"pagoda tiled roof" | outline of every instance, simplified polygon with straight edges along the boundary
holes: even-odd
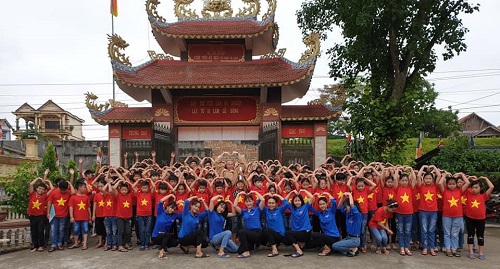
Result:
[[[283,58],[271,58],[240,62],[185,62],[170,60],[155,60],[136,68],[117,65],[113,65],[115,78],[120,87],[127,93],[127,88],[145,88],[156,89],[160,88],[169,89],[202,88],[240,88],[274,86],[281,86],[294,84],[306,79],[310,80],[314,67],[315,60],[299,64],[293,63]]]
[[[105,111],[99,112],[91,110],[90,111],[92,118],[97,122],[104,125],[110,123],[149,123],[153,121],[152,111],[150,107],[114,107]]]
[[[308,105],[286,105],[282,106],[281,117],[282,121],[291,121],[314,120],[329,120],[334,118],[338,118],[342,113],[342,110],[339,108],[334,108],[330,109],[321,104],[312,104]]]

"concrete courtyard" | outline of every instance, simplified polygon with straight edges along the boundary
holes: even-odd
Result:
[[[470,268],[489,269],[500,268],[500,225],[487,225],[485,238],[486,244],[486,260],[472,259],[467,259],[467,253],[463,252],[461,258],[451,258],[442,253],[435,257],[429,255],[423,256],[415,250],[412,257],[400,256],[397,251],[393,251],[388,255],[378,255],[372,252],[351,258],[336,254],[326,257],[317,257],[318,251],[307,250],[304,256],[299,258],[285,257],[281,255],[270,259],[266,256],[269,251],[266,247],[262,247],[248,259],[237,259],[235,253],[228,259],[219,259],[209,248],[205,249],[206,253],[210,253],[211,257],[200,259],[195,259],[193,254],[183,254],[178,248],[172,248],[166,259],[160,260],[156,258],[156,250],[140,252],[137,247],[128,253],[112,252],[105,252],[101,249],[96,249],[92,247],[85,251],[78,249],[58,251],[52,253],[44,252],[31,253],[26,250],[0,255],[0,262],[1,268],[133,268],[141,269],[154,268],[230,268],[234,269],[245,268],[348,268],[413,269],[425,268],[429,269]],[[283,246],[280,250],[280,254],[292,253],[291,249]],[[96,242],[93,237],[90,242]]]

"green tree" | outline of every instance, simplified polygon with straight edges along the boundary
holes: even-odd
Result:
[[[51,143],[50,142],[46,148],[46,152],[45,155],[42,159],[42,163],[39,167],[38,169],[38,173],[39,175],[43,175],[45,170],[49,169],[49,172],[48,179],[52,181],[54,183],[56,178],[62,177],[61,176],[59,169],[59,165],[57,164],[55,148],[53,144]]]
[[[349,108],[359,110],[369,108],[368,114],[359,113],[359,117],[351,116],[350,127],[361,135],[370,148],[376,149],[375,155],[384,158],[397,155],[408,136],[407,122],[412,108],[420,109],[422,113],[431,108],[432,104],[422,102],[428,101],[430,96],[419,96],[425,88],[424,77],[434,70],[437,58],[436,46],[444,47],[443,59],[448,60],[467,49],[464,38],[468,30],[463,26],[461,17],[479,10],[479,5],[471,4],[464,0],[314,0],[304,2],[301,9],[297,14],[298,22],[304,33],[315,31],[322,33],[322,38],[326,39],[326,32],[339,25],[345,40],[326,50],[330,58],[330,76],[343,80],[344,88],[360,90],[353,93]],[[353,98],[364,98],[358,102]],[[360,88],[359,81],[360,77],[362,84]],[[359,104],[362,107],[352,107]],[[422,104],[428,108],[422,109]]]
[[[447,109],[440,109],[432,108],[426,113],[422,117],[416,118],[416,125],[417,130],[421,130],[425,132],[426,137],[436,138],[440,136],[444,137],[448,137],[456,134],[460,131],[461,127],[458,121],[458,111],[453,112],[450,107]],[[414,137],[418,137],[418,132],[414,133]]]
[[[22,162],[17,168],[15,173],[8,178],[12,178],[4,181],[2,185],[4,185],[6,193],[10,195],[10,199],[8,203],[12,208],[13,212],[21,214],[27,214],[27,208],[29,201],[28,189],[28,185],[36,176],[37,164],[32,162]]]

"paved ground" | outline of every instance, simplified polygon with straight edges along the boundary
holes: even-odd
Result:
[[[339,255],[332,255],[328,257],[318,257],[316,251],[306,251],[304,257],[294,258],[280,256],[272,258],[266,257],[268,250],[264,247],[247,259],[239,259],[233,254],[231,258],[223,260],[216,257],[214,253],[210,253],[212,257],[201,259],[195,259],[193,254],[184,254],[178,249],[172,249],[167,259],[160,260],[156,259],[156,251],[152,250],[141,252],[136,248],[129,253],[107,252],[90,248],[85,251],[78,249],[52,252],[32,253],[26,250],[0,255],[1,268],[133,268],[141,269],[178,266],[182,268],[230,268],[234,269],[245,268],[296,268],[364,268],[397,269],[428,268],[436,269],[443,268],[500,268],[500,227],[486,227],[486,260],[471,260],[464,256],[459,258],[450,258],[441,253],[437,257],[423,256],[416,252],[412,257],[402,257],[394,250],[388,255],[378,255],[374,253],[362,254],[358,257],[350,258]],[[281,254],[290,253],[291,248],[280,248]]]

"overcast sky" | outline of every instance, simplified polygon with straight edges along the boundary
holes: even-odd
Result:
[[[26,0],[22,1],[3,1],[0,11],[0,118],[6,118],[15,127],[15,117],[11,113],[26,101],[36,109],[49,99],[84,120],[84,136],[90,140],[107,140],[107,127],[99,125],[92,119],[84,103],[84,93],[89,91],[98,95],[101,103],[112,97],[112,73],[107,51],[107,34],[111,33],[111,16],[109,12],[109,0]],[[482,0],[480,13],[464,16],[464,25],[471,31],[466,35],[467,51],[447,62],[438,61],[436,72],[427,79],[435,84],[439,95],[436,105],[440,109],[450,105],[460,110],[460,118],[474,111],[495,125],[500,125],[500,55],[498,51],[500,35],[500,0]],[[151,33],[145,10],[145,0],[118,0],[119,15],[115,20],[115,31],[131,45],[124,51],[134,65],[138,65],[149,60],[147,49],[162,52]],[[296,62],[304,50],[301,33],[296,23],[295,12],[300,8],[301,0],[279,0],[275,20],[280,26],[279,48],[288,48],[285,57]],[[310,89],[318,88],[335,82],[328,77],[328,60],[324,52],[317,63]],[[173,0],[162,0],[158,12],[170,22],[176,21],[173,11]],[[116,99],[132,106],[149,106],[149,103],[137,103],[117,88]],[[322,46],[323,51],[341,40],[339,32],[333,32]],[[318,97],[311,89],[306,97],[289,104],[304,104],[309,100]],[[232,0],[235,12],[241,0]],[[266,1],[262,1],[263,14],[267,8]]]

